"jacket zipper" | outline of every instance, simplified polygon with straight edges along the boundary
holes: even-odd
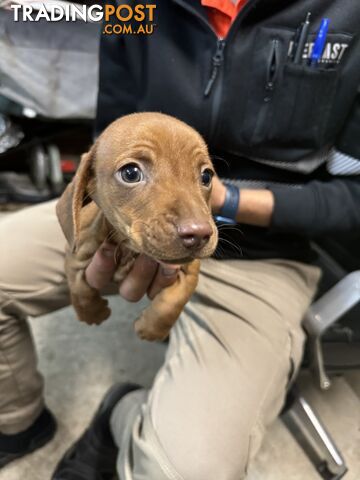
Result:
[[[225,42],[222,38],[217,40],[217,44],[215,53],[212,58],[212,67],[210,77],[204,91],[204,96],[207,97],[209,96],[213,87],[222,65],[224,57]]]
[[[216,50],[214,55],[212,58],[212,70],[208,82],[204,91],[204,96],[209,97],[212,91],[212,103],[210,121],[210,139],[215,132],[215,128],[217,119],[221,104],[223,81],[223,74],[224,52],[226,43],[230,38],[239,22],[244,18],[247,12],[257,4],[260,0],[248,0],[248,3],[244,7],[231,26],[226,37],[226,41],[218,38],[216,32],[209,22],[204,19],[201,14],[183,0],[172,0],[193,14],[203,23],[208,27],[217,39]]]
[[[215,130],[216,122],[220,108],[221,104],[222,93],[223,87],[223,73],[224,51],[226,43],[224,39],[218,39],[215,53],[212,58],[212,68],[211,72],[210,77],[204,91],[204,96],[208,98],[213,90],[213,95],[211,108],[209,133],[210,139],[213,135]]]
[[[263,100],[264,104],[259,113],[256,125],[253,136],[253,141],[257,141],[256,140],[257,135],[261,134],[262,129],[268,113],[270,103],[272,99],[275,90],[277,78],[278,78],[280,62],[281,58],[280,43],[278,39],[272,39],[271,45],[268,58],[266,75],[266,79],[264,89],[264,95]]]
[[[274,90],[278,74],[280,62],[280,43],[278,39],[272,39],[271,45],[270,54],[268,58],[265,90],[267,94],[264,98],[265,103],[271,100]]]

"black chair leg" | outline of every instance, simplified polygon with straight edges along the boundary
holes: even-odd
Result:
[[[319,417],[314,411],[305,398],[300,395],[295,395],[290,405],[285,411],[282,416],[284,422],[296,439],[314,465],[321,476],[325,480],[338,480],[344,477],[347,471],[345,461],[333,440],[322,423]]]

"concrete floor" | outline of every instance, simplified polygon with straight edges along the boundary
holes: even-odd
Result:
[[[112,318],[99,327],[90,327],[77,322],[71,307],[31,321],[39,356],[40,368],[46,380],[46,402],[58,419],[59,429],[55,438],[50,444],[34,454],[12,464],[0,472],[0,480],[49,480],[54,467],[64,451],[82,431],[89,421],[105,391],[113,382],[131,380],[149,386],[162,361],[166,346],[144,342],[137,339],[132,328],[132,321],[144,304],[130,305],[119,298],[111,298],[111,305],[113,312]],[[320,414],[346,459],[349,469],[346,480],[360,480],[360,371],[354,371],[345,378],[335,379],[332,389],[325,393],[318,392],[307,375],[301,380],[308,399]],[[277,420],[267,434],[262,448],[249,471],[248,480],[320,480],[319,476],[281,420]]]

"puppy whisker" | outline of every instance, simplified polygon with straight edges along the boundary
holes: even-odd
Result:
[[[221,257],[225,252],[222,246],[218,243],[214,255],[215,258],[221,258]]]
[[[213,161],[213,159],[215,160],[219,160],[225,163],[228,169],[230,169],[229,162],[225,159],[224,158],[214,154],[212,155],[210,155],[210,156]]]
[[[243,256],[243,252],[240,246],[235,244],[235,243],[223,238],[219,238],[219,243],[222,242],[224,242],[228,244],[238,252],[241,256]]]
[[[218,232],[221,232],[225,230],[227,231],[232,230],[238,232],[243,235],[244,235],[244,233],[239,227],[231,226],[233,225],[228,225],[224,224],[217,227],[218,228]]]

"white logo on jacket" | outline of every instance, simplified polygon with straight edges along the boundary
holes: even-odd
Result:
[[[328,63],[339,64],[346,50],[349,46],[349,43],[332,42],[330,41],[326,43],[323,54],[318,63]],[[314,45],[314,42],[307,42],[304,47],[302,58],[305,60],[310,59],[311,57]],[[292,50],[294,46],[294,42],[292,40],[289,45],[289,52],[288,50],[289,57],[292,53]]]

